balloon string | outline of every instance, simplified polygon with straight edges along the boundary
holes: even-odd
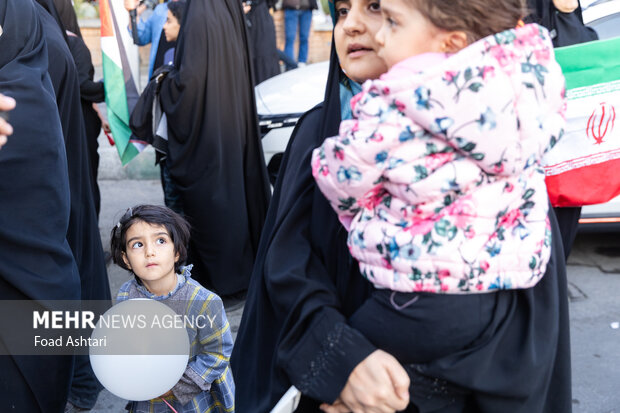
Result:
[[[168,404],[168,408],[169,406],[170,408],[174,413],[178,413],[163,397],[162,399],[167,406]]]

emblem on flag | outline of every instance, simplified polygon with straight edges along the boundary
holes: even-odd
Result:
[[[611,133],[613,131],[616,115],[614,106],[603,102],[594,110],[588,120],[586,128],[586,134],[588,138],[594,139],[595,144],[601,144],[608,131]]]

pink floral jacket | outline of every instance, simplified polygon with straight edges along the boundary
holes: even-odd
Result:
[[[365,82],[361,93],[354,97],[351,104],[355,119],[342,122],[339,136],[326,139],[313,153],[312,170],[319,187],[349,231],[348,244],[352,255],[359,261],[362,273],[377,287],[406,292],[424,291],[440,293],[476,293],[499,289],[527,288],[536,284],[544,274],[550,253],[551,235],[547,214],[549,205],[541,162],[542,155],[562,136],[564,124],[564,78],[555,58],[547,29],[534,24],[486,37],[433,65],[419,64],[424,55],[402,61],[379,80]]]

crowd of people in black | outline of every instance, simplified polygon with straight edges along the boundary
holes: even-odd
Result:
[[[229,303],[245,302],[245,310],[230,362],[236,386],[235,409],[239,412],[268,412],[292,385],[303,393],[298,411],[358,412],[447,412],[502,411],[571,412],[570,348],[565,260],[573,240],[579,211],[548,211],[552,241],[544,278],[532,288],[506,291],[492,309],[492,317],[477,340],[417,362],[405,363],[355,329],[350,320],[371,295],[374,287],[363,276],[347,245],[347,232],[318,186],[310,168],[312,153],[328,137],[336,135],[341,121],[354,116],[349,105],[365,81],[378,78],[388,70],[375,37],[384,21],[379,0],[340,0],[331,4],[334,27],[330,66],[324,102],[303,115],[291,136],[273,192],[268,181],[257,121],[254,85],[279,73],[274,27],[268,9],[271,4],[261,0],[244,5],[238,0],[178,0],[158,5],[148,19],[140,18],[145,8],[136,0],[124,0],[125,9],[137,12],[136,37],[141,44],[151,44],[148,90],[154,91],[142,108],[156,99],[167,122],[165,144],[157,150],[166,205],[184,217],[191,226],[187,262],[193,264],[191,277]],[[100,198],[97,182],[97,141],[101,128],[109,128],[97,105],[105,99],[103,82],[95,80],[90,53],[82,38],[70,0],[2,0],[0,6],[0,300],[112,300],[98,225]],[[56,412],[93,408],[101,389],[86,356],[0,356],[0,411]],[[522,19],[550,28],[557,15],[583,25],[577,0],[531,0]],[[444,302],[432,295],[419,311],[422,350],[440,347],[441,337],[434,336],[432,322],[451,315]],[[144,133],[144,125],[131,123],[134,134]],[[586,34],[574,42],[590,40],[595,36]],[[0,330],[0,341],[10,332]]]

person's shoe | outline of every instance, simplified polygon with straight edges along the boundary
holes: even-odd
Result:
[[[307,66],[306,62],[298,62],[297,64],[298,68],[301,68]]]

